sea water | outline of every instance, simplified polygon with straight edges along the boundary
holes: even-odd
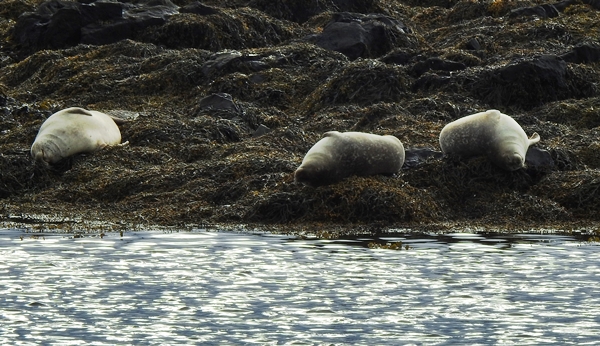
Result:
[[[23,230],[0,230],[0,344],[9,345],[410,345],[550,345],[591,345],[600,343],[600,248],[597,242],[568,236],[525,234],[507,236],[459,233],[440,236],[397,234],[376,239],[364,238],[342,240],[300,239],[286,236],[198,230],[191,232],[142,232],[108,233],[102,237],[27,232]]]

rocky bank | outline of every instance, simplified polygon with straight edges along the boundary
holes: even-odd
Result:
[[[598,232],[600,189],[600,0],[579,1],[359,0],[225,0],[200,2],[187,0],[3,0],[0,11],[0,220],[5,226],[74,229],[143,229],[156,226],[177,228],[240,225],[265,228],[278,232],[309,232],[328,236],[344,233],[378,232],[397,228],[436,231],[458,228],[517,230],[552,228]],[[329,130],[367,132],[396,135],[407,149],[407,163],[397,176],[352,177],[334,185],[313,188],[293,183],[293,173],[308,149]],[[504,172],[481,158],[461,161],[439,155],[438,134],[445,124],[466,115],[493,108],[515,117],[529,136],[536,131],[541,137],[524,170]],[[67,159],[50,169],[34,164],[28,152],[41,124],[52,113],[72,105],[97,110],[130,120],[120,128],[125,145]]]

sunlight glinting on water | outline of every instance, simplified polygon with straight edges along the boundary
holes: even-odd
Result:
[[[124,344],[320,344],[327,343],[361,345],[386,344],[583,344],[600,339],[600,284],[600,257],[597,244],[580,242],[568,237],[524,236],[515,240],[472,234],[450,234],[442,241],[430,238],[387,237],[381,240],[409,245],[409,250],[370,249],[359,240],[295,240],[280,236],[197,231],[173,233],[140,232],[81,238],[52,234],[37,237],[15,230],[1,230],[0,235],[0,340],[3,344],[84,344],[101,345]]]

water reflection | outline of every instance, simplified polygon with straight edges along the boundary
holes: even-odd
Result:
[[[47,234],[36,236],[16,230],[0,230],[0,343],[5,344],[88,344],[101,345],[128,344],[343,344],[361,345],[404,344],[592,344],[600,338],[600,285],[600,257],[597,244],[566,236],[547,235],[449,234],[445,235],[395,234],[376,239],[359,237],[345,240],[294,239],[283,236],[200,231],[175,233],[141,232],[77,238],[70,235]],[[397,251],[373,247],[373,243],[385,245],[402,243],[403,248]]]

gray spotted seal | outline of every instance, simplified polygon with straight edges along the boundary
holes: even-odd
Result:
[[[539,142],[540,137],[536,132],[529,139],[519,124],[511,117],[496,110],[489,110],[484,112],[469,115],[447,124],[442,130],[439,137],[439,143],[444,154],[466,158],[476,156],[486,156],[494,165],[509,171],[513,171],[524,167],[526,154],[530,145]]]
[[[380,135],[358,132],[345,132],[331,131],[324,134],[323,138],[316,143],[306,154],[301,164],[295,172],[295,181],[315,187],[332,184],[352,175],[365,176],[379,174],[392,174],[398,172],[404,163],[405,153],[403,145],[399,139],[390,135]]]
[[[116,145],[121,142],[121,134],[115,119],[106,114],[77,107],[72,107],[54,113],[42,124],[31,148],[31,155],[38,162],[44,162],[48,164],[53,164],[63,159],[78,153],[91,152],[101,149],[107,146]]]

